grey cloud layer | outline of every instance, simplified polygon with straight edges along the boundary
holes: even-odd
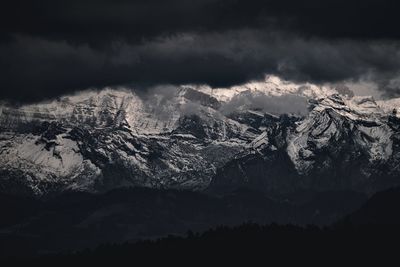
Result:
[[[274,96],[261,95],[247,94],[241,94],[234,97],[228,102],[221,107],[221,112],[225,114],[229,114],[239,110],[247,110],[249,109],[262,111],[277,115],[289,113],[294,114],[301,115],[305,115],[309,112],[308,107],[308,100],[304,97],[294,95]]]
[[[400,61],[399,43],[395,41],[326,40],[279,33],[268,33],[258,30],[245,29],[232,31],[203,33],[182,33],[143,41],[139,43],[131,43],[124,41],[114,41],[108,47],[95,48],[87,44],[45,40],[40,38],[18,35],[11,41],[0,44],[0,68],[2,72],[0,83],[2,87],[0,98],[6,98],[18,101],[33,101],[56,96],[80,89],[110,85],[132,84],[139,88],[158,84],[202,83],[220,87],[243,83],[249,80],[261,78],[267,73],[279,75],[286,79],[297,81],[309,81],[317,83],[365,79],[373,80],[393,95],[397,93],[398,83],[387,81],[395,81],[399,75]]]
[[[397,73],[399,68],[400,18],[398,12],[400,4],[395,0],[202,0],[72,0],[68,1],[46,0],[3,0],[0,15],[0,99],[8,98],[14,101],[34,101],[65,94],[78,89],[108,85],[133,84],[137,87],[147,87],[155,84],[206,83],[215,86],[224,86],[241,83],[261,77],[266,73],[276,74],[292,80],[305,80],[316,83],[349,80],[368,79],[379,85],[387,96],[398,95]]]

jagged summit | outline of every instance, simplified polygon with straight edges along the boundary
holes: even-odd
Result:
[[[126,186],[141,186],[157,188],[177,188],[195,190],[248,185],[270,192],[281,193],[300,188],[326,189],[332,187],[372,191],[376,188],[398,183],[400,157],[399,146],[398,121],[392,110],[397,107],[398,100],[376,101],[372,98],[338,94],[334,89],[308,84],[296,84],[269,75],[264,81],[251,83],[226,89],[187,85],[173,88],[167,92],[162,90],[151,91],[145,96],[132,90],[106,88],[99,91],[85,91],[43,103],[15,107],[5,104],[1,105],[0,122],[0,190],[20,194],[55,194],[67,190],[98,192]],[[301,109],[304,101],[308,105],[306,112],[282,112],[283,107],[288,110],[297,104]],[[350,168],[350,173],[340,172],[346,168]]]

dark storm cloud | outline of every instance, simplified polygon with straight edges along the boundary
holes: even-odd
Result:
[[[226,86],[243,83],[251,79],[261,78],[264,73],[276,74],[290,80],[320,82],[356,79],[366,76],[376,79],[395,77],[400,66],[400,52],[398,44],[392,42],[328,41],[317,39],[305,39],[293,36],[284,36],[280,34],[268,34],[252,30],[228,31],[222,33],[180,34],[136,44],[115,41],[108,49],[97,49],[85,44],[71,44],[65,41],[50,41],[38,38],[19,36],[12,41],[0,45],[0,67],[2,71],[0,83],[6,90],[2,90],[1,97],[26,101],[55,96],[78,89],[121,84],[148,85],[161,84],[204,83],[214,86]]]
[[[21,33],[49,38],[59,38],[87,42],[99,43],[109,42],[111,38],[139,39],[164,34],[187,31],[216,31],[243,28],[263,28],[268,27],[305,34],[330,37],[371,38],[400,38],[400,33],[397,29],[400,19],[397,13],[399,5],[396,0],[297,0],[191,0],[137,0],[133,1],[123,0],[74,0],[66,1],[44,0],[4,0],[2,4],[1,20],[2,32],[10,34]]]
[[[360,79],[367,77],[380,83],[397,78],[400,65],[399,44],[400,33],[397,29],[400,21],[394,1],[340,1],[318,1],[314,0],[302,1],[203,0],[199,1],[174,0],[170,1],[152,0],[130,1],[78,0],[66,1],[27,1],[16,0],[4,3],[1,10],[0,65],[0,99],[6,98],[17,101],[34,101],[67,93],[79,89],[109,85],[130,84],[141,86],[159,84],[204,83],[214,86],[227,86],[262,77],[266,73],[277,74],[287,79],[321,83]]]

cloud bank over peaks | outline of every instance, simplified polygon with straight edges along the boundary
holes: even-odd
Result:
[[[385,95],[396,96],[399,91],[395,81],[400,77],[400,51],[398,42],[384,41],[335,40],[312,38],[278,32],[267,32],[257,29],[243,29],[220,32],[183,32],[135,42],[117,40],[101,47],[97,47],[84,43],[45,39],[26,35],[16,35],[7,42],[0,42],[0,85],[4,88],[0,92],[0,98],[20,102],[33,102],[66,94],[91,87],[101,88],[105,86],[125,85],[143,89],[164,84],[180,85],[189,83],[204,84],[214,87],[229,87],[242,84],[252,80],[263,79],[265,74],[272,74],[294,82],[306,82],[322,85],[326,83],[361,82],[375,83]]]

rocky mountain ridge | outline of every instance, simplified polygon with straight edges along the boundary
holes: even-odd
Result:
[[[330,187],[371,192],[398,183],[396,177],[399,172],[398,133],[398,116],[390,111],[397,106],[395,101],[376,101],[369,97],[354,97],[338,94],[334,89],[305,84],[294,84],[272,76],[261,82],[256,82],[228,89],[212,89],[202,86],[183,86],[171,88],[157,88],[144,96],[133,90],[108,88],[98,91],[86,91],[47,102],[16,107],[4,103],[0,109],[0,190],[20,194],[39,195],[56,194],[67,190],[78,191],[103,192],[114,188],[136,186],[144,187],[218,191],[250,185],[275,194],[285,193],[302,188],[322,190]],[[286,105],[293,109],[287,115],[281,111]],[[248,163],[253,167],[248,170]]]

